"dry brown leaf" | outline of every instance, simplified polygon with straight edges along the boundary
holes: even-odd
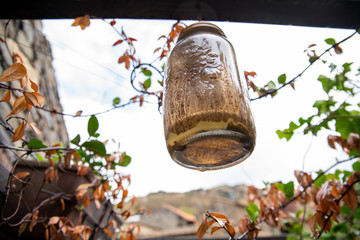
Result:
[[[58,216],[54,216],[50,218],[48,224],[49,225],[54,225],[58,223],[60,219],[60,217]]]
[[[328,187],[329,186],[329,182],[325,182],[321,187],[316,196],[316,198],[317,202],[321,202],[322,199],[324,199],[327,193]]]
[[[207,225],[206,217],[199,227],[197,231],[197,234],[198,240],[201,240],[205,234],[208,228],[208,223]]]
[[[13,108],[12,111],[4,118],[7,118],[11,116],[15,115],[24,110],[27,106],[27,102],[24,95],[22,97],[21,95],[18,99],[17,98],[13,104]]]
[[[216,220],[218,224],[222,227],[224,227],[226,223],[230,223],[229,222],[228,218],[224,215],[223,214],[210,212],[209,214],[212,218]]]
[[[19,179],[24,178],[30,175],[30,173],[28,172],[19,172],[15,174],[11,179],[11,181],[13,181]]]
[[[84,176],[86,175],[88,171],[88,167],[83,165],[79,165],[77,168],[77,174],[80,176]]]
[[[88,15],[84,15],[86,16],[78,17],[74,20],[74,21],[71,26],[80,26],[83,31],[86,27],[90,26],[90,16]]]
[[[343,52],[342,48],[338,45],[335,45],[334,48],[335,53],[338,54],[342,54]]]
[[[13,54],[14,63],[15,62],[17,62],[24,63],[23,58],[17,53]]]
[[[211,234],[212,234],[218,230],[223,228],[221,227],[216,226],[211,229]]]
[[[10,101],[11,97],[11,93],[10,89],[8,89],[3,97],[0,101],[1,102],[6,102]]]
[[[49,157],[48,160],[51,166],[54,167],[55,167],[55,163],[52,158]]]
[[[60,200],[62,211],[65,211],[65,203],[64,199],[60,199]]]
[[[125,199],[128,195],[128,190],[123,190],[123,197],[121,198]]]
[[[40,91],[39,90],[38,85],[30,79],[29,78],[30,84],[31,89],[32,89],[36,92]]]
[[[335,143],[338,141],[339,136],[329,135],[327,138],[328,144],[331,148],[336,149]]]
[[[233,226],[228,223],[226,223],[225,226],[228,232],[231,236],[233,238],[235,235],[235,230]]]
[[[52,183],[54,179],[56,176],[56,170],[55,168],[51,166],[52,167],[49,167],[45,170],[44,175],[44,177],[47,183]]]
[[[112,232],[108,229],[106,228],[102,230],[106,233],[107,233],[107,234],[110,238],[112,236]]]
[[[37,135],[41,135],[42,133],[42,131],[38,128],[36,123],[27,122],[28,124],[31,128]]]
[[[340,206],[339,202],[331,201],[329,201],[329,209],[334,213],[332,214],[338,215],[340,212]]]
[[[11,81],[20,80],[27,75],[27,71],[25,67],[22,63],[16,62],[18,63],[15,63],[8,68],[4,70],[0,76],[0,82],[7,82]]]
[[[32,216],[32,215],[33,214],[29,213],[24,217],[24,221],[19,227],[18,233],[18,237],[20,237],[27,227],[28,223],[28,220],[30,220]]]
[[[32,232],[34,226],[36,225],[39,212],[39,210],[37,210],[33,213],[29,227],[29,231]]]
[[[115,46],[122,43],[124,41],[120,39],[120,40],[117,41],[112,45]]]
[[[322,199],[318,207],[318,210],[323,213],[325,214],[329,214],[329,200],[326,199],[328,198],[323,198],[325,199]]]
[[[25,132],[26,123],[24,122],[22,122],[16,129],[12,138],[12,141],[15,142],[21,139],[23,136]]]
[[[20,84],[20,87],[23,88],[27,85],[28,81],[28,76],[27,75],[23,77],[19,80]]]
[[[83,190],[87,191],[87,189],[93,184],[89,183],[83,183],[85,184],[81,184],[77,187],[76,191],[80,191]]]
[[[38,105],[42,107],[45,101],[44,97],[40,94],[36,92],[24,92],[24,95],[26,99],[27,103],[34,107]]]
[[[308,221],[308,224],[313,236],[317,236],[316,223],[316,218],[315,214],[311,216]]]
[[[97,209],[100,209],[101,205],[100,201],[98,199],[94,199],[94,202]]]
[[[343,200],[345,204],[351,211],[355,211],[358,205],[358,199],[356,191],[353,185],[346,193],[343,198]],[[348,187],[344,186],[344,192],[346,187],[347,188]]]
[[[340,197],[340,193],[336,186],[334,185],[336,184],[332,184],[331,195],[332,196],[336,199],[339,199]]]
[[[325,228],[325,218],[323,214],[319,212],[318,211],[315,215],[316,221],[319,226],[321,229],[324,228]]]
[[[88,195],[86,195],[83,201],[84,206],[86,207],[90,204],[90,200]]]
[[[45,233],[45,240],[49,240],[49,230],[50,229],[46,228]]]
[[[42,107],[44,105],[45,101],[45,100],[44,96],[37,92],[32,92],[32,93],[37,99],[38,105]]]

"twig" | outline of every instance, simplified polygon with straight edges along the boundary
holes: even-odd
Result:
[[[133,100],[129,101],[128,102],[121,105],[117,105],[113,107],[103,111],[95,113],[89,114],[84,114],[78,115],[66,113],[61,112],[57,111],[54,109],[49,109],[42,107],[38,106],[35,108],[43,110],[47,112],[49,112],[53,114],[59,114],[57,115],[67,116],[75,118],[80,117],[90,117],[94,115],[99,115],[107,113],[116,109],[125,107],[131,104],[137,103],[140,101],[131,101]]]
[[[266,96],[273,94],[283,88],[289,85],[294,82],[297,78],[301,77],[314,63],[318,61],[321,57],[340,44],[346,41],[358,33],[356,31],[350,35],[339,42],[333,45],[327,49],[321,54],[312,60],[309,65],[302,70],[299,74],[289,81],[277,88],[272,90],[267,91],[267,92],[262,95],[255,98],[252,98],[251,101],[259,100],[260,99]]]
[[[343,163],[354,160],[355,159],[360,157],[360,155],[356,155],[344,160],[338,161],[337,161],[327,169],[319,174],[319,175],[305,186],[303,187],[302,191],[301,191],[297,194],[291,199],[284,204],[279,207],[279,209],[283,209],[287,206],[292,202],[301,196],[315,181],[321,177],[326,173],[336,166]]]
[[[8,149],[18,151],[22,151],[26,152],[23,156],[27,154],[29,154],[35,152],[44,152],[58,150],[69,151],[73,151],[75,150],[71,148],[59,147],[49,147],[45,148],[31,149],[20,148],[6,145],[0,145],[0,149]]]
[[[255,230],[253,229],[249,229],[242,234],[242,235],[235,239],[240,240],[246,237],[249,232]]]
[[[332,216],[335,213],[332,211],[331,210],[330,214],[321,213],[327,216],[322,227],[317,236],[316,239],[319,239],[324,231],[327,224],[330,220]],[[337,200],[336,198],[336,202],[339,203],[341,200],[350,190],[356,183],[360,182],[360,178],[359,178],[350,185],[349,185],[344,193],[343,192]]]

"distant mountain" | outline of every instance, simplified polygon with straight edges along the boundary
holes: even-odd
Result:
[[[201,189],[183,193],[168,193],[164,192],[152,193],[145,197],[141,197],[137,198],[134,208],[135,212],[139,209],[143,208],[151,212],[151,216],[146,213],[140,216],[133,216],[127,224],[135,223],[140,225],[142,230],[141,238],[153,237],[157,237],[185,235],[195,235],[197,229],[201,222],[202,216],[204,211],[218,212],[227,216],[231,224],[237,229],[239,219],[246,214],[247,199],[246,192],[247,187],[243,185],[235,186],[220,186],[205,190]],[[217,237],[222,236],[227,237],[224,231],[217,231],[215,235]],[[212,237],[209,233],[208,237]],[[266,231],[267,235],[270,232]]]

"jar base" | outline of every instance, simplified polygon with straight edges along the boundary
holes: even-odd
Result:
[[[243,133],[229,130],[213,130],[211,131],[201,132],[179,142],[177,142],[170,152],[173,160],[179,164],[185,167],[202,171],[220,169],[230,167],[243,161],[250,155],[254,148],[254,142],[250,137]]]

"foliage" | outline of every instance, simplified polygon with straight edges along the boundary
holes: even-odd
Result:
[[[317,100],[313,106],[318,112],[314,115],[291,122],[288,128],[277,131],[278,137],[289,141],[296,132],[316,135],[323,129],[331,130],[335,133],[328,136],[329,146],[335,149],[339,146],[349,157],[338,161],[327,169],[312,174],[301,171],[295,171],[296,182],[284,182],[267,183],[264,189],[259,189],[252,186],[248,187],[248,205],[246,209],[247,215],[239,218],[238,231],[241,235],[236,238],[236,229],[223,214],[206,211],[197,232],[197,236],[200,240],[211,227],[211,234],[222,229],[229,235],[230,239],[256,238],[261,230],[261,224],[265,223],[288,233],[288,239],[304,238],[353,239],[359,234],[360,224],[360,209],[358,205],[358,192],[360,177],[360,164],[358,160],[360,152],[359,138],[360,124],[359,105],[356,101],[360,86],[352,68],[353,63],[345,63],[340,66],[327,62],[322,58],[329,53],[341,54],[343,50],[339,45],[358,33],[357,32],[337,43],[332,37],[324,40],[330,46],[320,56],[315,52],[316,44],[311,44],[305,51],[308,57],[309,65],[293,79],[289,79],[285,73],[280,74],[276,81],[271,80],[262,87],[256,85],[256,71],[245,71],[244,75],[249,88],[257,94],[253,101],[269,96],[275,97],[281,89],[290,86],[295,89],[295,81],[316,62],[320,61],[329,66],[331,76],[318,76],[328,99]],[[0,87],[7,90],[0,102],[7,102],[11,100],[13,91],[22,94],[14,101],[12,110],[6,117],[6,123],[1,126],[13,134],[13,142],[22,141],[24,147],[0,146],[11,150],[25,153],[19,156],[17,161],[27,155],[36,153],[38,158],[49,162],[50,166],[45,172],[46,182],[56,181],[59,167],[77,166],[77,175],[85,176],[90,168],[99,178],[99,184],[83,184],[78,187],[75,196],[80,211],[88,206],[92,200],[98,208],[104,200],[111,199],[121,210],[128,195],[128,187],[130,183],[130,176],[121,174],[121,167],[126,167],[131,161],[131,157],[119,149],[109,154],[107,146],[109,140],[101,141],[97,115],[137,102],[141,107],[149,97],[156,97],[159,109],[162,105],[162,96],[164,61],[170,52],[176,38],[186,25],[178,21],[172,26],[168,35],[159,36],[159,41],[164,41],[162,46],[155,49],[153,53],[158,57],[151,63],[143,63],[137,55],[135,45],[137,39],[127,36],[123,28],[117,29],[115,20],[108,22],[104,21],[118,33],[119,39],[114,42],[113,46],[126,45],[124,52],[116,61],[131,72],[130,81],[137,94],[122,105],[120,97],[113,98],[112,108],[101,112],[83,116],[81,109],[75,115],[59,112],[55,109],[47,109],[43,107],[45,101],[37,85],[27,78],[27,70],[20,56],[14,54],[14,63],[0,75],[0,82],[20,82],[20,89],[1,83]],[[80,117],[88,117],[87,138],[82,140],[83,136],[78,135],[68,143],[47,146],[38,139],[27,141],[24,137],[26,127],[29,126],[38,134],[42,133],[35,124],[17,115],[33,107],[65,116]],[[94,231],[82,224],[75,226],[67,216],[51,216],[46,219],[46,239],[60,238],[64,235],[69,235],[76,239],[88,239]],[[110,236],[125,239],[136,239],[135,230],[140,233],[140,228],[133,225],[124,231],[114,222],[109,222],[106,228],[100,229]],[[39,210],[45,203],[35,207],[18,222],[20,235],[27,229],[32,232],[33,227],[40,222]],[[26,183],[29,176],[27,172],[15,173],[11,170],[8,182],[7,197],[11,188],[11,182]],[[72,26],[79,27],[83,30],[90,26],[91,17],[87,15],[75,19]],[[330,174],[333,168],[347,161],[353,161],[353,171],[337,170]],[[21,119],[20,123],[14,131],[8,121],[13,118]],[[126,220],[131,214],[130,209],[120,213]],[[297,203],[302,207],[293,212],[288,210]],[[30,84],[32,92],[24,91],[26,84]],[[11,217],[6,218],[2,215],[1,221],[7,223]],[[342,101],[337,98],[340,93],[346,96]],[[312,213],[307,213],[307,209],[313,209]]]
[[[306,118],[299,118],[297,122],[292,121],[287,129],[276,131],[280,139],[285,138],[288,142],[295,133],[310,134],[317,135],[320,130],[331,130],[334,134],[327,135],[329,147],[335,149],[339,147],[349,158],[342,160],[338,160],[326,170],[319,170],[315,175],[301,171],[295,171],[296,187],[294,182],[282,183],[268,183],[264,189],[259,189],[252,186],[248,186],[248,199],[247,216],[240,218],[238,228],[242,236],[235,238],[233,232],[229,233],[229,227],[215,220],[211,213],[207,213],[207,217],[199,227],[198,238],[202,238],[204,234],[204,226],[208,227],[215,222],[229,234],[230,239],[243,239],[246,235],[250,239],[256,239],[261,227],[262,222],[288,233],[288,239],[306,239],[310,238],[337,239],[355,239],[359,234],[360,225],[359,216],[360,208],[358,202],[360,175],[360,145],[359,141],[360,125],[359,105],[358,101],[360,86],[358,76],[352,69],[353,63],[347,62],[339,66],[321,59],[326,53],[343,54],[340,44],[355,35],[357,31],[340,42],[336,42],[332,37],[324,40],[331,46],[318,56],[314,48],[317,44],[311,44],[305,52],[309,58],[309,65],[293,79],[287,81],[286,73],[279,75],[277,82],[270,81],[263,87],[256,86],[253,80],[256,76],[256,72],[244,72],[249,88],[259,95],[253,101],[269,95],[273,97],[284,87],[289,85],[295,90],[295,81],[311,66],[318,60],[329,66],[331,76],[320,75],[317,80],[321,83],[323,90],[327,95],[327,99],[316,100],[313,106],[318,113]],[[348,161],[353,161],[352,171],[340,170],[330,173],[333,168]],[[312,213],[305,213],[309,209],[313,209]],[[296,211],[291,211],[294,207]]]

